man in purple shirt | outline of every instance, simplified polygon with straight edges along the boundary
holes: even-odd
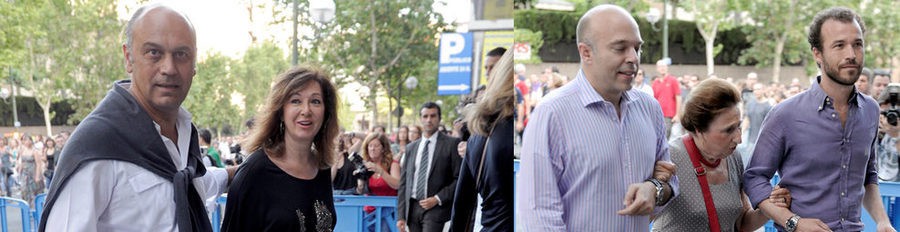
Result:
[[[808,90],[774,107],[764,121],[752,159],[744,174],[746,191],[753,206],[761,208],[783,231],[860,231],[864,228],[861,219],[861,205],[865,207],[876,222],[878,231],[894,231],[883,207],[878,187],[873,144],[877,130],[879,107],[874,100],[859,93],[854,87],[864,62],[863,37],[866,28],[859,16],[849,8],[835,7],[818,13],[809,28],[808,40],[816,62],[822,73]],[[776,207],[772,202],[764,201],[772,190],[769,181],[777,170],[781,176],[780,185],[790,190],[792,201],[790,209]]]

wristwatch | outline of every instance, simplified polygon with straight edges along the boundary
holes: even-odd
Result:
[[[796,215],[791,216],[785,223],[785,231],[790,232],[791,232],[795,231],[798,225],[800,218],[799,216],[795,214]]]
[[[655,186],[656,190],[656,200],[655,204],[656,206],[660,206],[664,204],[663,197],[663,185],[660,181],[655,178],[651,178],[646,181],[652,182],[651,183]]]

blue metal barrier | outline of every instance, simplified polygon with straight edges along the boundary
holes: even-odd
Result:
[[[338,221],[336,226],[335,231],[367,231],[367,228],[371,228],[376,232],[394,232],[398,231],[396,224],[396,209],[397,201],[396,197],[378,196],[367,196],[335,195],[334,198],[335,207]],[[1,198],[7,200],[0,202],[0,207],[13,206],[20,208],[22,213],[23,223],[23,231],[31,231],[32,225],[36,229],[40,222],[40,215],[43,209],[43,205],[46,198],[46,194],[41,194],[35,197],[36,208],[32,211],[29,207],[23,200],[10,198]],[[227,201],[227,195],[222,195],[217,199],[215,208],[210,213],[212,228],[214,232],[219,232],[224,214],[224,207]],[[8,225],[6,211],[0,209],[0,224],[2,224],[1,232],[7,232]],[[366,206],[373,206],[376,210],[369,214],[365,213],[362,209]],[[30,219],[35,219],[32,224]],[[385,227],[388,231],[381,229]]]
[[[227,193],[222,195],[217,198],[216,203],[214,210],[210,212],[211,222],[213,232],[220,232],[222,219],[224,216],[223,212],[225,205],[227,201]]]
[[[40,220],[41,220],[41,216],[46,199],[47,195],[46,193],[41,193],[36,196],[34,200],[34,211],[31,212],[32,216],[34,219],[35,224],[34,225],[35,231],[38,229]]]
[[[7,207],[12,207],[19,208],[21,215],[21,219],[22,231],[30,232],[32,224],[31,217],[32,212],[28,204],[23,200],[12,198],[4,197],[0,197],[0,231],[5,232],[9,232],[9,224],[7,212]]]
[[[375,196],[334,195],[334,203],[338,221],[334,231],[365,231],[373,227],[374,231],[381,232],[383,226],[392,232],[398,231],[396,224],[396,213],[397,197]],[[363,210],[364,206],[372,206],[376,208],[369,216]],[[381,224],[386,222],[386,226]]]

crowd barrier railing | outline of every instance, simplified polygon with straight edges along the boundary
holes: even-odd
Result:
[[[397,197],[373,196],[333,195],[338,222],[334,231],[364,231],[368,227],[377,232],[382,232],[386,229],[391,232],[399,231],[396,227],[396,209]],[[5,210],[0,210],[0,232],[8,232],[9,222],[6,207],[14,207],[20,209],[23,231],[32,231],[36,229],[40,221],[46,194],[41,193],[35,197],[35,209],[32,211],[27,203],[20,199],[1,197],[0,206]],[[900,228],[900,182],[879,182],[879,188],[884,206],[892,225],[896,228]],[[224,212],[224,207],[227,197],[221,195],[217,200],[215,209],[209,213],[214,232],[219,232]],[[863,231],[875,231],[877,225],[864,208],[861,221],[866,225]],[[764,227],[765,232],[772,232],[776,231],[771,219]],[[514,169],[517,179],[520,166],[520,160],[514,160]],[[362,209],[366,206],[372,206],[377,209],[370,214],[366,214]],[[780,181],[777,175],[771,181],[773,185]],[[516,222],[517,232],[519,226]],[[517,203],[515,209],[517,213]]]
[[[392,196],[365,196],[343,195],[334,195],[334,201],[337,221],[335,231],[360,231],[393,232],[398,231],[396,224],[396,214],[397,198]],[[0,208],[15,207],[20,209],[22,216],[21,224],[24,231],[36,231],[41,219],[41,214],[47,194],[43,193],[36,196],[35,201],[35,209],[31,210],[28,204],[19,199],[2,197],[5,201],[0,202]],[[210,213],[211,224],[214,232],[219,232],[224,214],[224,208],[228,197],[224,195],[217,198],[216,206]],[[6,210],[0,210],[0,232],[8,232],[9,224]],[[366,206],[371,206],[376,209],[371,213],[367,213],[362,209]]]

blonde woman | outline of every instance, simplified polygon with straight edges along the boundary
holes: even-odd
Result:
[[[467,143],[467,152],[462,163],[457,184],[451,219],[452,224],[451,231],[467,231],[474,227],[473,223],[477,199],[479,195],[484,199],[481,222],[483,227],[482,231],[512,231],[513,225],[513,147],[513,132],[514,120],[513,116],[515,96],[513,89],[513,66],[512,51],[507,51],[500,59],[495,66],[487,87],[483,100],[478,102],[469,112],[467,119],[468,127],[472,134]]]

